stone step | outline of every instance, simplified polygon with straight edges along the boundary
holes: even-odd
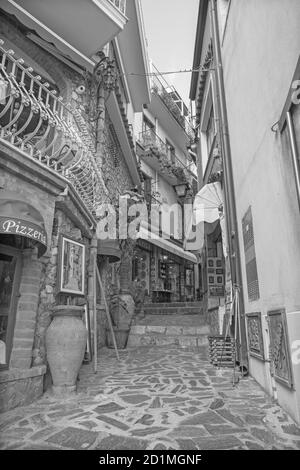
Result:
[[[131,333],[136,334],[160,333],[161,334],[174,336],[182,335],[186,336],[191,335],[208,335],[210,331],[208,325],[196,326],[183,326],[175,325],[169,326],[165,325],[148,325],[139,324],[131,326]]]
[[[165,314],[174,315],[172,314],[191,315],[200,315],[204,312],[202,307],[171,307],[151,308],[153,307],[144,306],[143,310],[145,314],[158,315]]]
[[[158,309],[168,307],[203,307],[203,303],[200,301],[195,301],[191,302],[178,302],[158,303],[145,303],[144,306],[145,307],[147,308],[150,307],[154,309]]]
[[[197,317],[171,316],[172,321],[170,325],[168,321],[170,317],[164,315],[160,316],[158,315],[154,317],[150,316],[140,319],[138,323],[134,325],[132,325],[127,345],[129,347],[146,345],[159,346],[172,344],[184,347],[195,347],[206,346],[208,343],[208,337],[210,333],[210,327],[206,324],[202,324]],[[185,319],[189,320],[185,326]],[[174,324],[174,320],[178,322]]]
[[[154,315],[150,314],[146,315],[143,312],[135,317],[133,324],[138,325],[143,325],[166,326],[177,326],[181,327],[183,326],[187,327],[192,326],[202,326],[207,324],[207,320],[206,316],[202,315],[184,315],[176,314],[170,315],[166,314]]]
[[[157,333],[152,332],[143,334],[130,333],[127,344],[127,347],[142,346],[152,345],[153,346],[160,346],[174,344],[183,347],[199,347],[208,345],[208,335],[201,335],[197,336],[189,335],[169,335]]]

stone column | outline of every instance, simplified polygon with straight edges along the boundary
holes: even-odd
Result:
[[[135,308],[135,304],[132,295],[130,291],[130,287],[132,274],[132,257],[127,252],[121,261],[119,274],[120,276],[120,292],[118,296],[119,302],[118,322],[120,326],[128,327],[131,323],[132,317],[134,316]]]
[[[95,334],[94,329],[94,315],[97,315],[96,302],[94,302],[94,298],[97,280],[96,277],[96,268],[97,246],[97,240],[95,236],[90,243],[90,253],[88,271],[88,289],[87,293],[88,305],[90,324],[91,331]],[[94,340],[95,339],[91,338],[92,345],[94,345]],[[94,350],[94,346],[92,346],[92,350]]]
[[[132,260],[131,258],[126,256],[121,260],[120,267],[119,276],[120,274],[120,293],[123,294],[129,294],[130,292],[130,286],[132,274]]]

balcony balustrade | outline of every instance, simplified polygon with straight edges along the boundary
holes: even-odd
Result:
[[[98,201],[97,192],[97,185],[103,183],[97,167],[93,152],[93,146],[88,127],[80,111],[63,102],[63,98],[58,95],[56,90],[50,88],[49,83],[43,82],[40,76],[34,74],[33,69],[25,64],[23,60],[15,58],[14,51],[4,49],[2,39],[0,45],[0,142],[6,142],[30,158],[39,162],[58,174],[65,177],[73,186],[89,209],[93,210]]]
[[[169,111],[184,130],[190,138],[194,138],[194,134],[193,127],[190,122],[188,118],[189,114],[188,109],[176,90],[173,86],[169,85],[162,75],[154,75],[152,79],[152,92],[156,93],[161,99],[168,109]],[[155,73],[159,74],[159,71],[153,66]]]
[[[126,0],[109,0],[119,11],[125,15],[126,7]]]
[[[177,184],[180,182],[186,182],[193,186],[197,184],[197,177],[189,167],[189,165],[185,165],[177,156],[174,152],[170,152],[168,145],[162,141],[162,139],[151,129],[149,129],[140,133],[138,140],[144,149],[142,156],[147,156],[151,155],[151,158],[155,158],[159,161],[161,174],[172,184]]]

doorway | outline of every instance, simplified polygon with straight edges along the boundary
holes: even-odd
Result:
[[[19,295],[19,290],[21,271],[21,252],[18,250],[4,245],[0,245],[0,369],[7,368],[8,369],[13,340],[16,312]]]

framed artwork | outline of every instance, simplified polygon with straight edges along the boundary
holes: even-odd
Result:
[[[268,311],[268,320],[270,340],[270,357],[274,372],[275,380],[280,382],[290,388],[293,386],[291,362],[289,350],[288,336],[285,312],[283,308],[282,310]]]
[[[84,295],[85,285],[85,245],[63,235],[61,235],[59,249],[60,255],[59,259],[60,259],[58,282],[58,291],[62,293]]]
[[[249,354],[254,357],[263,360],[265,359],[264,352],[263,336],[262,331],[261,312],[255,312],[253,313],[248,313],[246,317],[247,319],[247,330],[248,340]]]
[[[185,270],[186,286],[192,286],[193,284],[193,270],[191,269],[187,269]]]

